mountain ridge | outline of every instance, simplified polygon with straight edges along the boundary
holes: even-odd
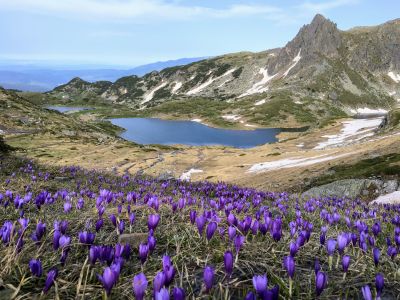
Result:
[[[337,109],[348,114],[352,108],[363,107],[379,107],[387,109],[396,105],[396,100],[400,101],[400,90],[398,84],[400,80],[400,38],[400,23],[394,20],[359,31],[350,30],[346,31],[339,30],[335,23],[318,13],[310,23],[302,26],[296,36],[283,47],[263,51],[258,53],[244,52],[223,55],[181,66],[173,67],[149,73],[141,77],[132,75],[120,78],[103,90],[96,90],[96,82],[83,89],[68,83],[53,90],[51,94],[71,101],[84,98],[97,98],[107,101],[124,104],[134,109],[145,109],[173,100],[189,100],[195,98],[202,98],[232,102],[245,100],[258,101],[265,100],[265,106],[273,98],[288,98],[295,104],[303,104],[302,109],[313,115],[315,120],[331,117]]]

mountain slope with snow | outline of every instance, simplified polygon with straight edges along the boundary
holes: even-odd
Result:
[[[260,103],[258,107],[272,105],[267,99],[289,99],[294,107],[298,106],[318,120],[331,118],[339,113],[350,114],[359,108],[382,109],[388,110],[396,104],[395,95],[400,93],[400,47],[396,47],[400,42],[400,20],[394,20],[378,26],[357,28],[346,31],[339,30],[335,24],[321,15],[316,15],[310,24],[303,26],[295,37],[283,47],[258,53],[245,52],[225,55],[159,71],[148,73],[142,77],[128,76],[109,84],[85,83],[77,87],[74,81],[55,89],[50,94],[68,100],[80,99],[90,91],[90,96],[116,103],[122,103],[134,109],[145,109],[169,101],[199,98],[225,101],[230,104],[249,100]],[[245,113],[254,111],[254,115],[260,111],[250,108]],[[287,117],[292,113],[288,112]]]

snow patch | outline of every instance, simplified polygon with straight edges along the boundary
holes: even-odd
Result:
[[[219,85],[218,84],[218,88],[220,88],[226,84],[227,83],[231,81],[232,81],[232,79],[228,79],[224,81]]]
[[[301,148],[305,147],[304,146],[304,143],[299,143],[301,144],[297,144],[296,147]]]
[[[193,119],[190,121],[200,123],[203,121],[200,119]]]
[[[257,73],[263,75],[263,77],[261,81],[255,83],[251,88],[244,93],[239,96],[239,98],[258,93],[262,93],[268,90],[268,87],[265,87],[265,83],[266,84],[277,75],[277,74],[270,76],[268,73],[268,72],[267,68],[260,68],[259,73]]]
[[[255,103],[256,106],[262,105],[266,103],[266,100],[264,99],[262,100],[261,100]]]
[[[222,118],[226,120],[235,121],[239,120],[241,117],[242,116],[236,115],[223,115]]]
[[[152,100],[154,96],[154,93],[164,87],[169,83],[167,82],[165,82],[160,85],[156,87],[152,90],[148,94],[144,96],[144,100],[140,103],[142,105]]]
[[[392,71],[390,71],[389,73],[388,71],[388,76],[394,81],[397,83],[400,83],[400,74],[397,74]]]
[[[396,191],[385,195],[380,196],[376,199],[371,202],[373,204],[400,204],[400,191]]]
[[[347,154],[342,154],[334,156],[328,156],[327,154],[313,157],[303,158],[296,157],[261,163],[253,164],[247,172],[250,173],[254,173],[264,171],[269,171],[288,168],[301,167],[307,166],[323,162],[332,160],[350,155],[352,153],[345,153]]]
[[[245,124],[246,127],[250,127],[254,128],[258,126],[250,124]]]
[[[352,109],[350,111],[355,114],[370,115],[383,114],[387,114],[388,112],[387,110],[383,109],[373,109],[366,107],[362,108]]]
[[[284,78],[288,75],[292,68],[293,69],[295,67],[300,60],[301,58],[300,53],[301,55],[301,49],[300,49],[297,55],[296,54],[296,58],[295,56],[292,61],[293,61],[293,63],[284,74],[283,76]]]
[[[295,101],[294,102],[294,103],[300,105],[304,103],[298,100],[297,100]]]
[[[175,84],[171,92],[174,94],[182,87],[183,83],[181,82],[175,82]]]
[[[211,84],[215,81],[229,75],[229,74],[233,73],[236,69],[235,68],[230,70],[229,70],[220,76],[213,78],[215,77],[210,77],[207,81],[196,87],[186,93],[188,95],[192,95],[196,94],[200,92],[205,88]]]
[[[194,168],[190,169],[189,171],[185,172],[181,175],[179,179],[183,181],[190,181],[192,173],[193,174],[197,173],[201,173],[204,171],[199,169],[192,169]]]
[[[396,91],[392,91],[394,92],[388,92],[389,96],[392,96],[396,94]]]
[[[383,118],[379,117],[380,118],[366,119],[356,119],[342,122],[343,126],[340,133],[336,135],[327,135],[321,136],[329,139],[318,144],[314,149],[319,150],[327,148],[327,147],[340,146],[350,142],[358,141],[366,137],[375,135],[373,131],[382,123]]]

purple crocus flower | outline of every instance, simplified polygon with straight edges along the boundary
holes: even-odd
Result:
[[[177,287],[176,286],[173,290],[173,296],[174,300],[185,300],[185,293],[184,289]]]
[[[145,275],[142,273],[141,273],[133,277],[133,279],[132,284],[135,297],[138,300],[143,300],[144,298],[145,292],[147,288],[148,284],[148,282]]]
[[[53,239],[53,249],[56,250],[59,248],[59,241],[61,236],[61,232],[59,230],[55,230],[54,232]]]
[[[224,255],[224,260],[225,272],[229,275],[231,275],[233,271],[233,265],[234,261],[232,252],[230,251],[226,251]]]
[[[168,287],[172,282],[175,276],[176,271],[169,256],[168,255],[164,255],[162,261],[163,267],[163,271],[165,275],[165,286],[167,286]]]
[[[242,235],[237,235],[234,240],[235,250],[236,248],[236,253],[239,253],[240,250],[245,241],[245,237]]]
[[[152,214],[148,216],[148,229],[151,230],[155,230],[160,220],[160,215],[156,214]]]
[[[55,269],[51,269],[47,274],[47,276],[43,290],[44,293],[47,293],[50,288],[51,288],[54,283],[55,279],[56,279],[58,274],[58,270],[54,268]]]
[[[316,276],[315,278],[316,284],[316,295],[318,296],[322,293],[326,286],[327,282],[327,276],[324,272],[320,271],[319,271]]]
[[[68,226],[68,221],[64,220],[60,221],[55,221],[54,224],[54,229],[59,231],[63,234],[65,234],[67,230]]]
[[[245,300],[256,300],[256,297],[254,293],[250,291],[250,293],[249,291],[245,297]]]
[[[378,248],[374,248],[373,251],[373,258],[375,266],[377,266],[379,264],[380,254],[380,250]]]
[[[39,221],[37,224],[35,232],[33,233],[31,237],[33,241],[38,242],[41,240],[46,231],[46,224]]]
[[[89,261],[93,266],[100,257],[100,250],[99,246],[95,246],[91,245],[89,251]]]
[[[215,232],[217,228],[217,224],[214,222],[210,222],[207,227],[206,232],[206,237],[208,241],[211,240],[211,239]]]
[[[149,235],[148,238],[148,244],[149,250],[150,252],[154,251],[154,250],[156,246],[156,240],[154,236],[153,235]]]
[[[140,244],[139,247],[139,257],[141,261],[141,262],[143,265],[146,260],[149,253],[149,248],[147,244]]]
[[[114,214],[110,214],[112,215],[109,215],[109,218],[115,228],[117,225],[117,220],[115,215]]]
[[[110,267],[106,267],[103,273],[103,275],[98,275],[98,278],[101,282],[103,286],[106,291],[107,295],[110,295],[112,288],[116,282],[117,278],[117,275]]]
[[[76,207],[79,211],[80,210],[84,207],[84,200],[85,199],[81,198],[77,201]]]
[[[350,264],[350,260],[351,260],[350,256],[346,255],[344,255],[342,259],[342,264],[343,272],[345,272],[345,274],[348,270]]]
[[[72,206],[71,202],[67,201],[64,203],[64,211],[65,213],[69,213],[71,211],[72,207]]]
[[[42,265],[40,260],[35,259],[31,259],[29,263],[29,266],[32,274],[37,277],[41,277],[42,275]]]
[[[369,285],[365,285],[367,286],[362,287],[362,293],[364,300],[371,300],[373,299],[371,291]]]
[[[202,235],[203,229],[205,225],[206,221],[206,219],[202,214],[201,216],[197,216],[196,219],[196,224],[199,234]]]
[[[19,222],[21,226],[23,231],[25,231],[27,228],[29,223],[29,219],[23,218],[21,218],[17,221]]]
[[[382,293],[384,286],[384,277],[382,273],[378,273],[375,278],[375,284],[377,295],[377,297],[379,300]]]
[[[299,247],[296,243],[292,242],[291,241],[289,248],[290,252],[290,256],[295,257],[295,256],[297,253],[299,249]]]
[[[195,210],[191,210],[190,213],[190,221],[193,225],[195,223],[196,219],[197,212]]]
[[[329,256],[332,256],[334,253],[336,246],[337,243],[336,240],[332,239],[329,239],[326,244],[326,249]]]
[[[98,219],[95,224],[95,228],[96,232],[100,232],[98,231],[100,230],[104,223],[103,219]]]
[[[283,265],[288,274],[288,276],[292,279],[293,279],[295,270],[295,262],[293,257],[291,256],[286,256],[283,261]]]
[[[71,238],[69,236],[63,235],[59,238],[59,246],[62,248],[67,248],[69,245],[71,241]]]
[[[162,288],[161,290],[155,293],[155,300],[169,300],[170,296],[169,298],[169,292],[166,288]]]
[[[338,235],[337,240],[338,250],[340,254],[343,254],[343,252],[345,248],[347,245],[347,234],[343,233],[342,233]]]
[[[157,273],[153,280],[153,289],[154,293],[155,293],[159,292],[162,287],[163,287],[165,283],[166,277],[163,271]]]
[[[282,235],[282,220],[279,218],[277,218],[273,223],[272,225],[271,234],[273,238],[275,241],[279,241],[281,239]]]
[[[130,213],[129,216],[129,221],[130,225],[133,225],[136,217],[134,213]]]
[[[398,253],[396,247],[394,246],[389,246],[387,250],[388,257],[389,256],[392,258],[390,259],[394,259]]]
[[[213,284],[214,278],[214,269],[210,266],[206,266],[206,267],[204,270],[203,277],[207,293],[210,289],[211,289]]]
[[[93,244],[95,237],[95,235],[96,234],[85,231],[83,232],[79,232],[79,239],[80,243],[84,244],[89,245]]]
[[[118,225],[118,233],[121,234],[123,233],[125,228],[125,224],[123,220],[120,220],[119,224]]]
[[[268,280],[266,275],[255,275],[252,280],[254,288],[259,296],[262,297],[263,294],[267,289]]]
[[[233,241],[236,235],[236,228],[232,226],[229,226],[228,230],[228,234],[229,240]]]

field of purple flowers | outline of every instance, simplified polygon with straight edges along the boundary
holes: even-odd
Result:
[[[161,181],[144,177],[120,176],[72,167],[57,168],[43,166],[11,156],[0,158],[0,299],[100,299],[217,299],[380,299],[396,299],[400,293],[400,266],[398,254],[400,247],[400,206],[371,206],[359,200],[341,199],[300,199],[285,193],[264,192],[221,183],[169,181]]]

